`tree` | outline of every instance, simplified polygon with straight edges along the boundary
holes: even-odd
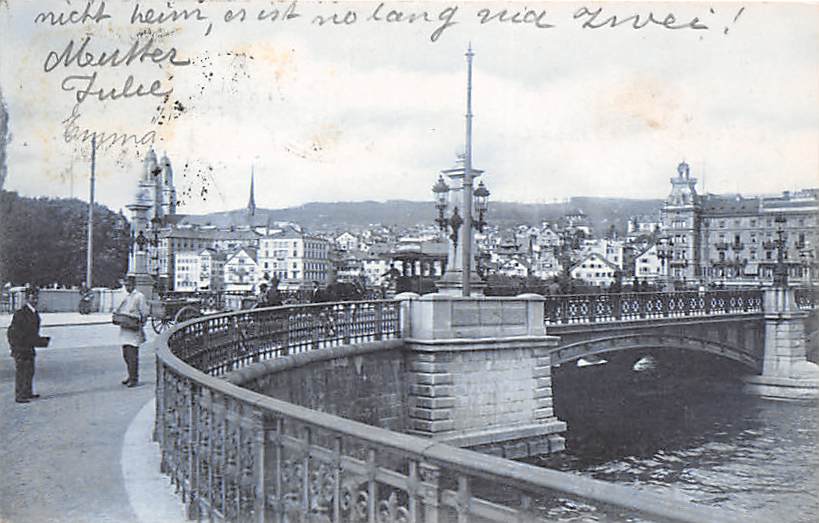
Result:
[[[30,198],[20,197],[14,192],[0,191],[0,281],[17,285],[29,283],[42,286],[56,283],[65,286],[79,286],[85,280],[88,203],[73,199]],[[115,286],[127,270],[129,239],[128,224],[126,218],[101,205],[94,205],[94,286]]]

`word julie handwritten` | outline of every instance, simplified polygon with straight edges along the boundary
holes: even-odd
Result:
[[[104,51],[95,53],[88,50],[92,36],[86,36],[75,50],[75,40],[70,40],[62,52],[51,51],[47,54],[43,66],[44,72],[49,73],[61,65],[67,68],[73,66],[81,68],[90,67],[122,67],[126,68],[136,63],[143,63],[147,61],[157,64],[166,63],[175,66],[187,66],[191,64],[190,59],[181,59],[177,57],[178,51],[174,47],[164,50],[154,44],[153,37],[144,43],[135,42],[123,54],[119,48],[109,52]],[[89,96],[95,97],[100,101],[153,95],[162,98],[170,95],[173,91],[173,87],[164,87],[161,80],[155,80],[147,87],[140,83],[135,84],[134,75],[129,75],[120,89],[96,87],[97,75],[96,71],[86,75],[67,75],[61,83],[61,90],[69,92],[75,91],[77,103],[81,103]]]

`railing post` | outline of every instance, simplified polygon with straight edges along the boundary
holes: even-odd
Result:
[[[348,303],[344,303],[342,307],[344,320],[342,323],[344,331],[342,337],[344,345],[349,345],[351,341],[351,332],[353,328],[352,305]]]
[[[218,486],[223,517],[227,515],[228,511],[227,486],[227,446],[229,442],[228,437],[228,401],[226,397],[222,397],[221,402],[224,415],[219,424],[220,452],[218,459],[220,466],[220,477]]]
[[[525,494],[521,494],[520,508],[518,512],[517,519],[517,523],[535,523],[539,521],[534,512],[534,505],[532,496]]]
[[[341,466],[342,454],[342,437],[336,437],[333,446],[333,494],[332,519],[333,523],[342,523],[341,503],[342,487],[342,470]]]
[[[419,465],[422,484],[421,500],[423,505],[423,517],[420,519],[425,523],[439,523],[440,519],[439,508],[440,510],[440,469],[436,466],[422,461]]]
[[[469,523],[469,517],[471,501],[471,491],[469,483],[469,478],[461,472],[458,477],[458,490],[456,496],[456,501],[457,519],[458,523]]]
[[[302,469],[303,473],[302,480],[302,491],[301,495],[302,503],[302,517],[306,520],[309,516],[311,508],[310,483],[311,476],[310,461],[310,447],[312,440],[312,432],[310,427],[303,427],[303,437],[304,453],[302,459]]]
[[[561,296],[561,323],[565,324],[568,323],[568,306],[569,298],[566,296]]]
[[[207,403],[209,421],[208,426],[208,476],[207,480],[208,486],[207,490],[208,496],[208,516],[211,521],[214,519],[214,507],[215,499],[214,494],[216,478],[214,472],[214,465],[216,458],[214,450],[215,446],[215,425],[216,421],[215,398],[213,391],[209,389]]]
[[[164,394],[161,388],[164,381],[164,366],[159,357],[156,355],[156,373],[155,396],[155,414],[154,425],[153,440],[159,444],[160,450],[163,450],[163,443],[161,435],[161,428],[164,421]]]
[[[188,456],[187,454],[190,489],[187,510],[187,515],[188,519],[199,519],[199,481],[198,458],[200,450],[199,443],[199,411],[198,402],[196,397],[198,388],[194,382],[189,380],[184,380],[185,386],[189,389],[188,398],[189,425]]]
[[[274,521],[280,522],[285,520],[286,508],[284,494],[285,488],[282,471],[284,458],[283,454],[284,422],[283,418],[277,417],[274,422],[274,432],[269,439],[274,445],[273,457],[273,473],[274,503],[273,507],[274,517]]]
[[[268,475],[273,465],[272,454],[268,447],[272,425],[268,417],[261,411],[259,414],[260,423],[255,434],[256,458],[256,465],[254,469],[255,481],[254,511],[256,515],[256,523],[266,523],[268,520],[267,488],[270,480]]]
[[[244,408],[242,403],[234,402],[234,413],[235,439],[231,438],[232,441],[235,441],[238,448],[234,450],[235,460],[233,465],[234,475],[234,484],[235,488],[234,497],[236,519],[242,521],[246,520],[243,516],[242,490],[242,475],[244,468],[243,455],[242,451],[243,435]]]
[[[385,306],[385,302],[379,302],[375,304],[375,329],[374,340],[379,341],[383,339],[383,310]]]
[[[368,450],[367,457],[367,461],[368,491],[367,507],[368,521],[371,522],[375,522],[377,515],[377,504],[378,488],[376,480],[377,469],[376,452],[373,448]]]
[[[586,299],[588,311],[588,320],[590,323],[594,323],[596,318],[596,310],[597,306],[602,300],[602,295],[592,295]]]
[[[319,306],[312,310],[315,312],[311,316],[313,325],[311,331],[312,347],[313,351],[319,348],[319,341],[320,337],[319,332],[321,329],[321,324],[322,306]]]

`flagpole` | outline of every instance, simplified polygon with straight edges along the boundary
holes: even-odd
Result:
[[[95,194],[95,162],[96,140],[96,136],[92,136],[91,166],[90,189],[90,200],[88,210],[88,222],[87,253],[86,288],[90,290],[92,286],[93,260],[93,210]]]

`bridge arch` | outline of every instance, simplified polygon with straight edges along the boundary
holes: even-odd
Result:
[[[660,349],[679,349],[711,354],[739,362],[753,372],[759,371],[761,367],[761,362],[757,356],[747,350],[725,343],[703,338],[667,333],[633,333],[623,335],[602,337],[580,341],[559,347],[551,352],[551,365],[555,366],[572,362],[584,357],[597,356],[608,353],[635,350]]]

